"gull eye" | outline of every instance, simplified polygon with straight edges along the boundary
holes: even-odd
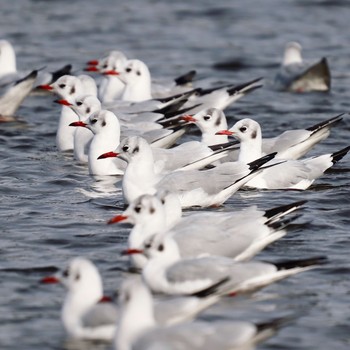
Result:
[[[239,130],[243,133],[246,131],[247,131],[247,127],[246,126],[242,126]]]
[[[128,145],[124,145],[126,146],[123,146],[122,150],[123,152],[127,152],[129,150],[129,146]]]
[[[147,243],[147,245],[146,243],[144,247],[147,249],[150,249],[151,247],[151,243]]]
[[[101,67],[104,69],[105,69],[109,66],[106,64],[105,64]]]
[[[134,210],[136,213],[140,213],[142,208],[140,205],[137,205],[134,209]]]
[[[77,107],[78,106],[81,106],[83,103],[79,101],[80,102],[76,102]]]
[[[209,115],[207,115],[202,118],[206,121],[207,121],[211,119],[211,116]]]
[[[158,251],[163,251],[164,249],[164,245],[162,244],[161,243],[158,247]]]
[[[162,198],[161,200],[161,204],[164,205],[165,203],[165,198]]]
[[[95,119],[92,119],[90,123],[93,124],[94,124],[99,120]]]
[[[132,69],[131,68],[127,68],[124,70],[128,73],[132,71]]]
[[[67,86],[64,84],[59,84],[59,86],[58,84],[59,88],[63,89]]]

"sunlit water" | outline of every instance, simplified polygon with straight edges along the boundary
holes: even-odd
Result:
[[[349,110],[350,59],[350,8],[347,1],[229,1],[173,2],[141,1],[116,2],[108,0],[102,2],[66,1],[2,1],[1,6],[0,37],[11,41],[16,47],[19,68],[27,70],[44,66],[53,70],[67,63],[73,63],[75,73],[80,73],[85,61],[97,57],[111,49],[119,49],[148,63],[154,76],[172,78],[194,68],[200,77],[215,82],[242,82],[259,77],[265,77],[265,86],[228,109],[227,114],[238,118],[253,117],[263,124],[265,136],[274,135],[288,128],[303,128]],[[71,258],[80,255],[90,258],[96,263],[104,278],[106,292],[112,293],[126,275],[127,261],[119,252],[124,248],[129,228],[105,225],[106,221],[121,210],[123,204],[120,189],[111,183],[98,181],[89,176],[86,167],[76,165],[70,154],[59,154],[55,147],[55,134],[60,107],[53,104],[51,96],[30,96],[19,111],[20,122],[0,125],[0,180],[1,210],[0,262],[1,278],[0,311],[0,349],[17,349],[110,348],[100,344],[83,343],[75,344],[68,343],[60,322],[60,307],[65,292],[62,287],[42,286],[38,282],[41,277],[55,272]],[[276,335],[258,348],[267,349],[348,349],[350,345],[350,315],[349,310],[350,286],[349,229],[350,221],[349,160],[349,156],[306,191],[241,191],[228,201],[222,210],[231,210],[252,205],[265,209],[297,200],[308,199],[303,215],[289,230],[288,235],[261,253],[258,258],[272,261],[284,258],[299,258],[327,254],[330,264],[265,288],[252,299],[228,299],[211,308],[203,316],[210,320],[220,317],[262,321],[286,314],[296,317]],[[280,61],[285,43],[291,40],[301,41],[306,59],[328,56],[333,77],[331,93],[300,95],[274,92],[269,86]],[[350,119],[345,114],[343,122],[334,129],[329,139],[316,147],[312,154],[330,153],[349,145]],[[216,63],[231,61],[231,70],[214,69]]]

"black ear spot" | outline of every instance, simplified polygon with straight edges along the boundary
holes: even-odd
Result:
[[[255,139],[257,136],[257,132],[258,131],[254,130],[251,135],[252,139]]]
[[[215,125],[218,126],[220,125],[221,118],[219,117],[218,117],[215,122]]]
[[[75,92],[76,91],[74,86],[73,86],[70,92],[70,94],[74,94]]]
[[[89,106],[86,110],[86,112],[88,115],[91,111],[90,107]]]
[[[158,248],[158,251],[163,251],[164,249],[164,245],[162,244],[160,244]]]
[[[106,122],[104,120],[102,123],[102,127],[106,126]]]
[[[153,207],[151,207],[149,211],[151,215],[152,214],[155,212],[155,208]]]
[[[138,146],[134,148],[136,149],[133,150],[133,153],[138,153],[139,151],[139,147]]]
[[[77,281],[80,280],[80,274],[78,273],[75,277],[76,282]]]
[[[142,74],[140,73],[142,72],[138,71],[135,73],[139,76]]]

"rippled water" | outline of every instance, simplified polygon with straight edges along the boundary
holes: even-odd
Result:
[[[46,65],[50,70],[72,62],[76,73],[80,72],[84,62],[114,48],[122,49],[131,57],[137,57],[148,63],[154,76],[173,77],[195,68],[201,78],[209,78],[214,82],[241,82],[261,76],[266,78],[265,86],[239,102],[227,111],[228,115],[240,117],[252,116],[264,125],[266,136],[275,134],[287,128],[307,127],[325,119],[349,110],[350,33],[348,27],[350,12],[348,1],[294,0],[236,1],[166,2],[134,0],[123,3],[111,1],[2,1],[1,8],[0,35],[13,43],[17,51],[19,68],[28,70]],[[126,240],[128,229],[104,224],[123,204],[119,189],[108,182],[97,181],[88,175],[87,168],[74,164],[71,154],[58,154],[55,147],[55,137],[59,108],[49,96],[31,96],[19,111],[20,122],[0,125],[0,182],[1,208],[0,263],[1,279],[0,310],[0,349],[52,349],[73,348],[67,342],[60,323],[60,308],[64,293],[64,288],[38,285],[38,281],[42,276],[53,273],[75,255],[83,255],[92,259],[102,272],[107,292],[113,292],[125,275],[122,271],[128,264],[119,254]],[[349,253],[350,241],[349,235],[350,215],[349,156],[306,191],[241,191],[225,204],[225,209],[234,209],[255,204],[264,209],[302,199],[308,200],[303,217],[289,230],[289,234],[260,254],[259,258],[269,260],[327,255],[330,261],[328,265],[275,284],[258,293],[255,301],[227,299],[204,314],[210,319],[223,315],[256,321],[287,314],[295,315],[295,319],[259,349],[348,349],[350,345],[349,281],[350,263]],[[306,59],[328,56],[333,77],[331,94],[292,95],[271,90],[269,84],[278,66],[285,43],[291,40],[301,41]],[[350,122],[347,114],[343,122],[333,130],[331,137],[316,148],[312,154],[320,154],[335,151],[349,144]],[[214,64],[231,61],[230,70],[215,69]],[[76,348],[96,349],[102,345],[83,343]]]

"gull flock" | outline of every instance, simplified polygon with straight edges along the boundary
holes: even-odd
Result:
[[[267,262],[253,259],[265,247],[286,235],[289,225],[296,221],[306,201],[302,200],[265,210],[253,206],[242,210],[218,211],[213,209],[221,205],[243,187],[271,190],[306,189],[349,152],[350,146],[316,157],[304,157],[310,150],[330,135],[331,129],[342,121],[342,115],[334,116],[306,129],[289,129],[272,138],[263,138],[261,124],[246,117],[229,128],[224,110],[238,100],[262,87],[262,78],[255,78],[247,82],[204,88],[195,82],[195,70],[162,84],[155,84],[147,65],[140,60],[127,58],[121,51],[112,51],[104,57],[87,62],[84,75],[71,75],[71,65],[51,73],[40,70],[24,73],[16,71],[16,56],[12,46],[7,40],[0,40],[0,85],[3,90],[0,100],[0,122],[16,121],[15,114],[22,102],[33,90],[50,91],[62,107],[58,120],[56,143],[58,152],[71,152],[75,162],[85,165],[92,176],[117,176],[121,182],[123,198],[127,208],[109,220],[108,224],[128,223],[132,225],[123,254],[130,258],[130,265],[136,273],[125,279],[118,291],[118,305],[104,296],[102,279],[95,263],[83,257],[75,257],[59,275],[43,277],[41,282],[47,284],[62,283],[67,289],[61,312],[62,324],[69,338],[112,342],[114,349],[252,349],[290,321],[291,315],[258,323],[218,318],[209,322],[199,317],[200,313],[225,298],[254,292],[270,284],[299,273],[320,267],[327,262],[327,257],[310,255],[301,259]],[[325,91],[330,89],[330,74],[326,59],[311,65],[303,63],[299,43],[288,43],[280,72],[275,76],[276,88],[296,92]],[[201,139],[181,143],[180,138],[193,126],[201,131]],[[185,207],[190,209],[185,216],[182,211]],[[198,207],[211,209],[198,211]]]

